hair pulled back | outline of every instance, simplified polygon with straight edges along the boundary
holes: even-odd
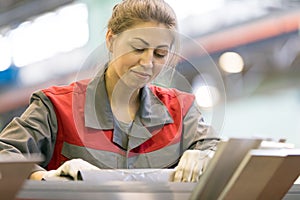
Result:
[[[177,30],[177,22],[176,15],[172,8],[163,0],[123,0],[122,2],[114,6],[112,14],[107,26],[114,34],[118,34],[124,31],[141,22],[152,22],[150,21],[157,22],[163,24],[170,29]]]

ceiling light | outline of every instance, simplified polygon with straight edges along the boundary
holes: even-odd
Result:
[[[231,73],[239,73],[243,70],[244,66],[244,62],[243,59],[238,53],[234,52],[226,52],[222,54],[219,59],[219,64],[222,69],[226,72]]]

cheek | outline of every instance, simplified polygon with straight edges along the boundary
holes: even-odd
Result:
[[[128,54],[124,54],[119,57],[118,60],[120,60],[124,65],[129,66],[135,65],[138,62],[139,58],[139,57],[133,53],[126,53]]]
[[[128,69],[132,67],[136,64],[136,60],[135,57],[129,54],[125,54],[127,55],[118,56],[120,57],[116,58],[114,62],[119,69],[119,70],[123,71],[127,71]]]
[[[160,73],[164,66],[163,64],[159,64],[155,65],[155,66],[153,70],[153,73],[155,77]]]

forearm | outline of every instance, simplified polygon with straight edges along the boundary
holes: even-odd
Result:
[[[40,95],[34,94],[31,100],[31,103],[24,113],[19,117],[14,118],[3,130],[0,135],[0,153],[7,153],[30,154],[42,154],[45,160],[41,162],[41,166],[46,166],[52,154],[53,149],[57,130],[57,124],[55,112],[49,99],[42,95],[42,93],[37,93]]]

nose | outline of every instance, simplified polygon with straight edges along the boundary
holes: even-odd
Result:
[[[141,56],[140,60],[140,64],[145,67],[147,68],[151,68],[153,67],[153,63],[154,51],[152,49],[149,49],[145,50]]]

